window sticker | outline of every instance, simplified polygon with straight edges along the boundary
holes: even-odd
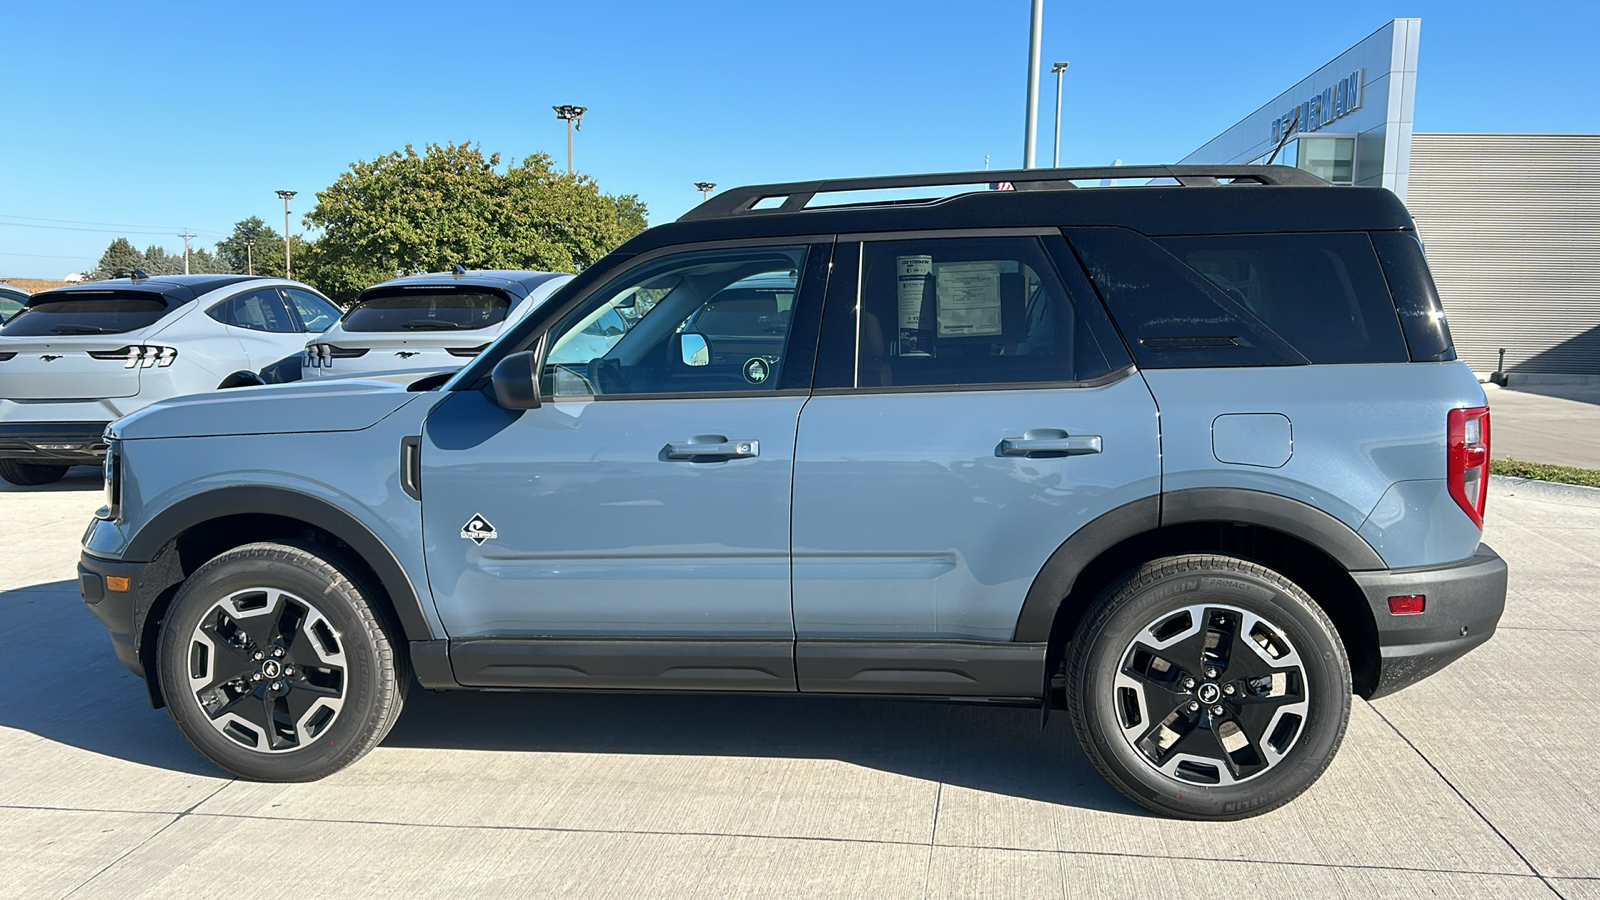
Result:
[[[937,267],[936,280],[938,337],[966,337],[1000,335],[1002,331],[999,265],[992,262],[946,263]]]
[[[922,311],[927,281],[933,272],[933,257],[929,255],[897,256],[897,273],[899,336],[899,356],[931,356],[930,348],[923,345],[928,336],[922,320]]]

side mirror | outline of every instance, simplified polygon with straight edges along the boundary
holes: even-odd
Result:
[[[535,409],[541,406],[538,365],[538,355],[536,351],[524,351],[508,355],[499,361],[492,371],[491,378],[496,403],[503,408],[510,410]]]
[[[679,335],[681,359],[683,365],[690,367],[702,367],[710,364],[710,350],[708,342],[703,335],[692,333],[684,333]]]

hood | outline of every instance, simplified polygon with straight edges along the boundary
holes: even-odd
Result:
[[[423,373],[411,372],[361,378],[313,380],[285,384],[235,388],[162,400],[111,424],[111,437],[131,440],[158,438],[356,431],[368,428],[408,403],[423,397],[439,398],[438,392],[409,392],[406,387],[423,377]]]

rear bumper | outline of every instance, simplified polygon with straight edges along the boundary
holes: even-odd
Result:
[[[105,459],[106,445],[103,435],[110,422],[22,422],[0,423],[0,458],[13,458],[41,464],[98,464]]]
[[[1370,604],[1376,624],[1381,657],[1379,676],[1372,698],[1393,693],[1435,673],[1491,637],[1504,610],[1508,572],[1505,562],[1487,545],[1480,544],[1474,557],[1446,566],[1350,573]],[[1388,601],[1389,597],[1422,594],[1426,599],[1423,613],[1411,615],[1392,615]]]

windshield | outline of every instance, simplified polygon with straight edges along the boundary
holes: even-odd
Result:
[[[118,334],[142,329],[154,324],[180,303],[169,308],[166,297],[158,293],[129,291],[72,291],[54,295],[46,293],[34,296],[23,310],[0,327],[0,336],[41,336]]]
[[[348,332],[448,331],[488,328],[504,321],[512,304],[504,294],[478,289],[459,289],[428,287],[364,295],[342,320],[342,328]]]

